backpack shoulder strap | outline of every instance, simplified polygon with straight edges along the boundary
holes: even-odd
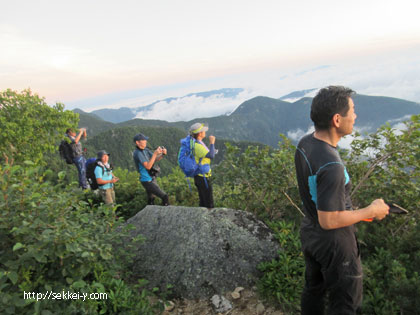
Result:
[[[102,169],[102,176],[104,175],[105,169],[103,166],[98,163],[100,161],[96,160],[94,164],[95,164],[95,169],[97,165],[98,166]],[[98,186],[103,186],[106,184],[99,184],[97,183]],[[96,176],[95,177],[96,179]]]
[[[196,142],[195,138],[190,136],[190,150],[192,155],[194,156],[195,150],[195,146]]]
[[[99,163],[98,159],[95,163],[95,165],[100,167],[102,169],[102,173],[103,175],[105,171],[105,167],[99,164]]]

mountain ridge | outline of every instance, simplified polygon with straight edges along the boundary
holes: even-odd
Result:
[[[202,92],[192,93],[179,97],[171,97],[160,100],[157,100],[147,105],[134,107],[131,108],[127,107],[123,107],[116,109],[107,108],[95,110],[90,113],[95,114],[103,119],[115,123],[119,123],[125,121],[136,118],[140,114],[146,115],[149,112],[153,110],[156,104],[162,103],[170,103],[174,101],[178,101],[187,98],[196,97],[205,99],[217,95],[221,95],[225,98],[231,98],[235,97],[245,89],[239,88],[222,88],[224,89],[213,90]]]
[[[304,97],[292,103],[264,96],[257,96],[242,103],[229,115],[221,115],[212,117],[198,118],[186,121],[169,122],[164,120],[133,119],[115,124],[93,118],[84,118],[95,120],[97,130],[102,123],[101,130],[127,126],[158,126],[173,127],[183,130],[186,134],[189,127],[196,122],[209,123],[209,133],[219,137],[236,141],[253,141],[275,146],[280,139],[279,132],[286,135],[295,131],[306,132],[313,124],[309,117],[312,97]],[[400,99],[380,96],[370,96],[357,94],[353,97],[355,104],[355,109],[358,116],[355,125],[355,129],[371,132],[387,122],[397,121],[408,115],[420,114],[420,104]]]

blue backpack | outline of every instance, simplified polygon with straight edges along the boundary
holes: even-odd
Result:
[[[199,163],[196,162],[194,154],[194,146],[196,141],[190,134],[185,138],[181,139],[181,145],[180,150],[178,156],[178,164],[186,176],[187,177],[193,177],[199,174],[204,174],[210,171],[210,165],[202,165],[201,163],[202,157],[199,161]]]

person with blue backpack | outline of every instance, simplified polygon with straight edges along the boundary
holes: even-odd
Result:
[[[354,103],[351,97],[354,92],[351,89],[339,86],[330,86],[320,90],[312,101],[310,117],[314,124],[316,131],[305,136],[299,141],[295,154],[295,162],[297,181],[305,215],[301,222],[300,237],[306,266],[305,273],[305,283],[301,299],[301,314],[324,314],[324,300],[328,297],[328,314],[356,314],[360,309],[362,298],[362,282],[363,278],[359,247],[355,233],[355,224],[363,220],[370,218],[381,220],[388,214],[389,208],[382,199],[377,199],[365,208],[354,210],[351,199],[351,181],[345,166],[340,157],[337,147],[339,140],[352,132],[356,117]]]
[[[197,174],[194,175],[194,183],[197,188],[199,196],[199,207],[206,207],[209,209],[214,208],[213,192],[210,179],[211,175],[211,169],[210,164],[216,154],[215,143],[216,138],[212,135],[209,136],[209,147],[202,141],[206,136],[206,131],[208,131],[208,127],[202,123],[195,123],[189,128],[191,145],[193,155],[198,168]]]
[[[147,140],[150,138],[140,133],[134,136],[133,140],[136,146],[135,150],[133,152],[133,158],[136,168],[140,175],[140,182],[147,192],[148,200],[148,205],[154,205],[155,196],[158,196],[162,201],[162,206],[169,206],[169,200],[168,195],[157,185],[156,177],[160,170],[155,164],[157,162],[161,160],[167,153],[167,149],[160,146],[153,152],[147,147]]]

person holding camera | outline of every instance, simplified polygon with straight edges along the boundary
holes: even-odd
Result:
[[[86,178],[86,167],[85,165],[86,161],[83,155],[82,146],[80,141],[82,136],[86,139],[87,135],[86,128],[80,128],[78,135],[72,128],[66,129],[66,136],[70,139],[71,143],[71,147],[73,152],[73,162],[78,170],[79,186],[83,189],[88,189],[88,184]]]
[[[161,160],[167,153],[166,148],[159,146],[153,153],[147,146],[147,141],[149,138],[143,134],[140,133],[134,136],[133,140],[136,146],[135,150],[133,152],[133,157],[136,168],[140,175],[140,181],[147,193],[148,199],[148,205],[153,205],[154,203],[155,196],[158,196],[162,201],[162,205],[167,206],[169,203],[168,195],[159,187],[156,181],[156,177],[160,171],[160,168],[154,163]]]

